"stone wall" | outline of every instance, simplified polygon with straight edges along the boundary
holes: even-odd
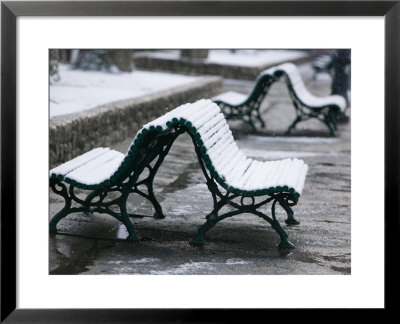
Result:
[[[138,53],[134,55],[134,60],[136,68],[155,71],[157,70],[162,71],[167,71],[176,73],[191,74],[218,75],[226,78],[248,80],[255,80],[259,73],[270,67],[287,61],[268,65],[262,65],[254,67],[231,65],[226,65],[206,62],[202,59],[193,59],[182,57],[178,59],[166,58],[160,58],[149,55],[145,53]],[[310,60],[309,56],[306,56],[291,60],[289,61],[295,64],[301,64]]]
[[[138,98],[120,101],[108,104],[76,114],[55,117],[50,120],[49,139],[49,149],[50,169],[96,147],[106,147],[116,142],[129,138],[133,139],[139,129],[146,123],[162,115],[168,111],[182,104],[195,101],[204,98],[209,98],[221,92],[223,78],[212,76],[201,78],[197,81],[186,85]]]

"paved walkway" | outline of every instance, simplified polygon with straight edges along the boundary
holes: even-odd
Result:
[[[154,184],[157,196],[163,207],[166,218],[160,221],[152,218],[134,219],[137,233],[144,240],[140,243],[112,240],[98,240],[60,235],[50,236],[50,274],[57,274],[287,274],[351,274],[350,162],[350,123],[340,125],[337,138],[329,137],[324,125],[314,121],[299,124],[294,136],[286,137],[282,135],[294,117],[294,111],[283,83],[273,86],[264,104],[263,114],[268,128],[259,135],[252,135],[248,126],[238,121],[229,122],[239,145],[248,156],[262,160],[296,157],[303,159],[310,166],[303,194],[294,209],[295,216],[302,224],[288,228],[284,223],[284,214],[281,210],[277,216],[288,233],[290,241],[297,247],[288,251],[278,250],[279,237],[266,221],[248,214],[239,215],[220,222],[206,234],[206,244],[200,248],[189,245],[188,239],[194,236],[198,226],[204,222],[204,217],[212,209],[212,203],[189,136],[185,135],[178,138],[160,169]],[[127,233],[123,225],[106,215],[75,214],[58,223],[61,230],[118,238],[125,238]],[[325,79],[312,82],[310,66],[303,64],[301,71],[308,88],[317,95],[329,94],[329,81]],[[148,203],[132,196],[127,207],[132,211],[152,215],[152,210]],[[223,90],[236,90],[246,93],[250,91],[253,82],[226,80]],[[62,200],[50,192],[50,218],[63,206]],[[126,151],[132,139],[126,139],[112,147],[122,152]]]

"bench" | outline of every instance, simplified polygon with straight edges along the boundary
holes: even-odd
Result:
[[[303,188],[308,167],[302,160],[294,159],[266,162],[257,161],[246,157],[236,144],[225,118],[218,106],[210,100],[203,99],[195,103],[182,105],[147,124],[139,131],[126,154],[106,148],[96,148],[55,168],[50,171],[50,188],[65,199],[65,206],[50,220],[50,233],[57,233],[57,223],[69,214],[77,212],[91,212],[106,213],[114,217],[125,225],[129,234],[126,240],[139,241],[130,217],[143,217],[143,215],[129,214],[126,207],[128,196],[132,193],[138,194],[152,203],[155,218],[164,218],[163,210],[154,193],[153,186],[154,177],[176,138],[181,134],[188,133],[192,139],[198,159],[213,201],[213,209],[206,217],[206,222],[199,228],[196,236],[189,243],[197,245],[204,244],[203,235],[217,223],[225,218],[244,213],[249,213],[263,218],[273,227],[280,237],[280,248],[290,248],[294,245],[289,242],[287,234],[276,218],[275,209],[277,202],[287,214],[286,223],[291,226],[299,223],[294,217],[291,207],[296,205]],[[271,203],[271,217],[260,210],[267,203]],[[219,213],[224,206],[231,206],[230,210],[222,214]],[[79,196],[75,191],[79,188]]]
[[[326,125],[330,131],[330,135],[334,136],[337,129],[336,122],[336,117],[346,109],[346,102],[344,98],[338,95],[332,95],[324,97],[317,97],[310,93],[305,86],[297,67],[291,63],[285,63],[280,65],[270,68],[260,73],[256,80],[254,88],[250,95],[248,96],[232,91],[223,93],[213,98],[213,101],[219,105],[226,115],[227,119],[240,118],[249,123],[256,133],[257,130],[252,120],[254,115],[261,121],[260,110],[260,106],[271,84],[282,77],[285,79],[296,113],[296,117],[292,123],[287,129],[286,134],[290,134],[298,123],[313,118],[318,119]],[[261,87],[265,91],[260,91]],[[264,127],[265,123],[260,123]]]

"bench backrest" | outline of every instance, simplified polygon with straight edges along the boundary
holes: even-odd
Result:
[[[252,104],[254,107],[254,103],[260,105],[261,103],[264,99],[271,85],[275,82],[276,78],[273,74],[264,73],[260,73],[256,79],[255,84],[245,103],[246,104]]]
[[[121,176],[123,177],[122,171],[126,168],[127,164],[134,163],[136,168],[143,168],[158,155],[163,146],[168,144],[168,141],[174,140],[174,128],[182,128],[182,132],[187,131],[191,134],[211,175],[219,179],[221,183],[225,183],[225,177],[229,177],[233,167],[240,163],[244,163],[247,159],[244,154],[240,151],[233,137],[232,133],[226,120],[218,105],[209,100],[204,99],[191,104],[185,104],[146,124],[138,132],[128,151],[120,168]]]
[[[311,108],[320,108],[326,106],[338,106],[336,107],[343,112],[346,107],[346,101],[342,96],[338,95],[332,95],[325,97],[317,97],[311,94],[306,87],[300,74],[297,66],[292,63],[285,63],[268,69],[261,73],[261,75],[273,75],[277,78],[285,76],[289,89],[292,95],[304,105]]]
[[[146,124],[137,134],[121,166],[122,171],[131,160],[137,167],[145,167],[147,163],[156,157],[161,146],[166,145],[174,129],[180,129],[190,133],[205,165],[212,177],[225,189],[242,194],[237,188],[250,188],[246,195],[263,195],[267,194],[262,177],[251,178],[257,182],[249,185],[246,181],[246,177],[251,175],[248,171],[251,165],[252,170],[257,170],[263,163],[247,157],[239,148],[233,137],[232,133],[226,120],[218,105],[209,100],[204,99],[192,104],[185,104]],[[277,174],[287,167],[278,161],[271,169]],[[303,161],[298,160],[302,168],[304,164],[304,171],[295,176],[300,178],[299,183],[303,183],[306,171],[306,166]],[[299,197],[302,190],[302,185],[290,189],[292,193]]]

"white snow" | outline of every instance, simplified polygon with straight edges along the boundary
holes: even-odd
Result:
[[[119,73],[110,73],[98,71],[90,71],[74,70],[70,69],[69,65],[59,64],[60,81],[50,84],[50,117],[79,112],[112,102],[127,99],[135,98],[193,82],[200,78],[196,76],[190,76],[168,73],[142,71],[138,71]]]
[[[140,258],[142,259],[130,260],[127,262],[130,264],[137,264],[152,263],[161,261],[160,259],[156,258]]]
[[[125,157],[124,154],[108,148],[96,148],[61,165],[55,168],[50,171],[50,177],[52,174],[57,175],[68,176],[69,179],[89,185],[95,185],[109,179],[115,173]]]
[[[340,139],[336,138],[312,137],[303,136],[295,137],[271,136],[265,137],[267,136],[248,135],[247,138],[250,142],[256,142],[254,141],[261,142],[280,142],[301,143],[305,144],[334,143],[336,142]]]
[[[213,100],[219,100],[224,102],[230,105],[238,105],[242,104],[246,100],[248,96],[244,94],[238,92],[232,91],[229,91],[222,93],[214,97]]]
[[[293,158],[297,158],[322,157],[340,157],[347,155],[343,153],[329,152],[317,152],[295,151],[284,151],[268,150],[258,149],[242,148],[242,152],[248,156],[252,158],[256,158],[266,160],[280,159]]]
[[[251,263],[249,261],[245,261],[241,259],[229,259],[224,262],[228,265],[234,265],[243,264],[247,264]]]
[[[53,172],[55,174],[59,174],[64,175],[76,169],[89,162],[106,153],[111,150],[108,148],[103,148],[99,147],[94,149],[79,156],[55,168],[50,171],[50,176]]]
[[[178,266],[178,267],[163,271],[155,271],[153,270],[148,273],[155,275],[178,274],[194,273],[200,271],[206,271],[204,270],[210,271],[215,269],[215,262],[188,262],[190,263],[185,263]]]
[[[211,50],[208,57],[207,62],[211,63],[215,63],[229,65],[237,65],[249,67],[256,67],[262,65],[270,65],[279,64],[283,62],[298,59],[303,57],[307,55],[304,51],[290,50],[238,50],[233,53],[228,50]]]
[[[308,55],[306,52],[297,50],[236,50],[233,52],[230,50],[209,50],[208,58],[204,60],[205,63],[251,67],[265,66],[283,63],[283,62],[298,59]],[[156,58],[174,60],[178,60],[180,57],[180,51],[176,50],[172,51],[166,51],[150,52],[146,53],[146,56]]]
[[[118,168],[121,164],[124,158],[124,154],[113,150],[109,150],[109,151],[93,160],[74,170],[68,174],[68,178],[69,178],[78,182],[87,184],[88,185],[95,185],[107,180],[116,172]]]

